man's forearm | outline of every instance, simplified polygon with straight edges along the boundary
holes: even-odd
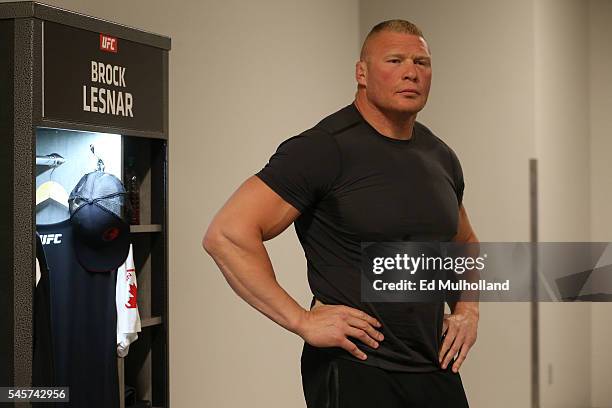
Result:
[[[279,285],[276,279],[270,259],[262,241],[256,237],[249,237],[242,234],[240,238],[230,237],[222,233],[218,233],[205,239],[204,247],[212,257],[233,290],[243,299],[253,307],[281,326],[293,332],[298,334],[299,324],[306,311]]]
[[[448,302],[451,313],[473,313],[477,318],[479,315],[479,294],[475,291],[471,291],[467,293],[461,293],[460,299],[453,300]],[[470,235],[457,241],[463,246],[461,250],[464,256],[474,259],[480,255],[480,244],[475,234],[471,233]],[[462,278],[469,282],[478,282],[480,275],[479,270],[475,268],[469,268],[463,274]]]

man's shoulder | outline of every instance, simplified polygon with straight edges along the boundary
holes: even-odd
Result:
[[[419,137],[423,139],[428,143],[432,145],[436,145],[443,148],[447,149],[452,150],[448,144],[444,140],[439,137],[428,127],[419,121],[415,121],[415,131],[418,132]]]
[[[324,145],[328,146],[335,145],[334,137],[340,133],[360,123],[359,116],[355,114],[354,109],[352,105],[348,105],[322,119],[314,126],[284,141],[283,144],[287,143],[313,146],[320,147]]]
[[[353,104],[350,104],[331,114],[324,118],[315,125],[311,130],[317,130],[321,132],[324,132],[330,135],[334,135],[353,127],[361,122],[359,115],[357,114]]]
[[[419,136],[421,139],[421,145],[427,146],[427,149],[433,151],[438,151],[443,152],[449,156],[452,163],[458,163],[459,159],[453,148],[449,146],[446,142],[436,135],[428,127],[421,123],[415,121],[415,130],[419,132]]]

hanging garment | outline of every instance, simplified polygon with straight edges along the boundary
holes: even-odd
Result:
[[[141,330],[141,323],[137,301],[137,287],[136,272],[133,257],[133,247],[130,245],[128,256],[124,264],[120,266],[117,272],[116,297],[117,319],[117,355],[122,358],[128,355],[130,344],[138,339],[138,334]]]
[[[49,270],[51,317],[51,325],[53,340],[54,373],[56,386],[69,386],[69,403],[57,404],[62,407],[114,408],[119,406],[119,395],[116,350],[117,316],[115,296],[116,286],[116,270],[101,273],[85,271],[77,260],[74,248],[74,238],[70,219],[54,224],[38,225],[37,230],[40,235],[46,256]]]
[[[40,387],[51,387],[55,385],[54,377],[52,335],[51,328],[50,307],[50,287],[48,267],[42,243],[39,235],[37,233],[36,238],[36,255],[37,277],[34,292],[33,343],[32,378],[32,385]]]

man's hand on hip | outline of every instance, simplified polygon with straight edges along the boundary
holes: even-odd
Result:
[[[457,310],[452,314],[445,314],[443,331],[445,336],[442,346],[439,353],[439,361],[443,369],[446,369],[448,364],[452,361],[453,357],[459,354],[452,367],[453,372],[457,372],[467,356],[468,352],[476,341],[477,335],[478,320],[479,318],[478,313],[468,309],[465,310]]]
[[[342,348],[361,360],[368,358],[348,337],[356,338],[373,348],[377,348],[379,344],[384,338],[383,334],[375,329],[382,326],[375,318],[360,310],[342,305],[327,305],[318,303],[309,311],[305,311],[300,323],[297,333],[309,344],[316,347],[338,347]]]

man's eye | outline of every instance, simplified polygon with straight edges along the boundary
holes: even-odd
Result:
[[[427,66],[428,64],[428,62],[424,60],[419,60],[415,61],[415,63],[420,65]]]
[[[399,63],[401,61],[398,59],[392,59],[387,62],[395,63]]]

